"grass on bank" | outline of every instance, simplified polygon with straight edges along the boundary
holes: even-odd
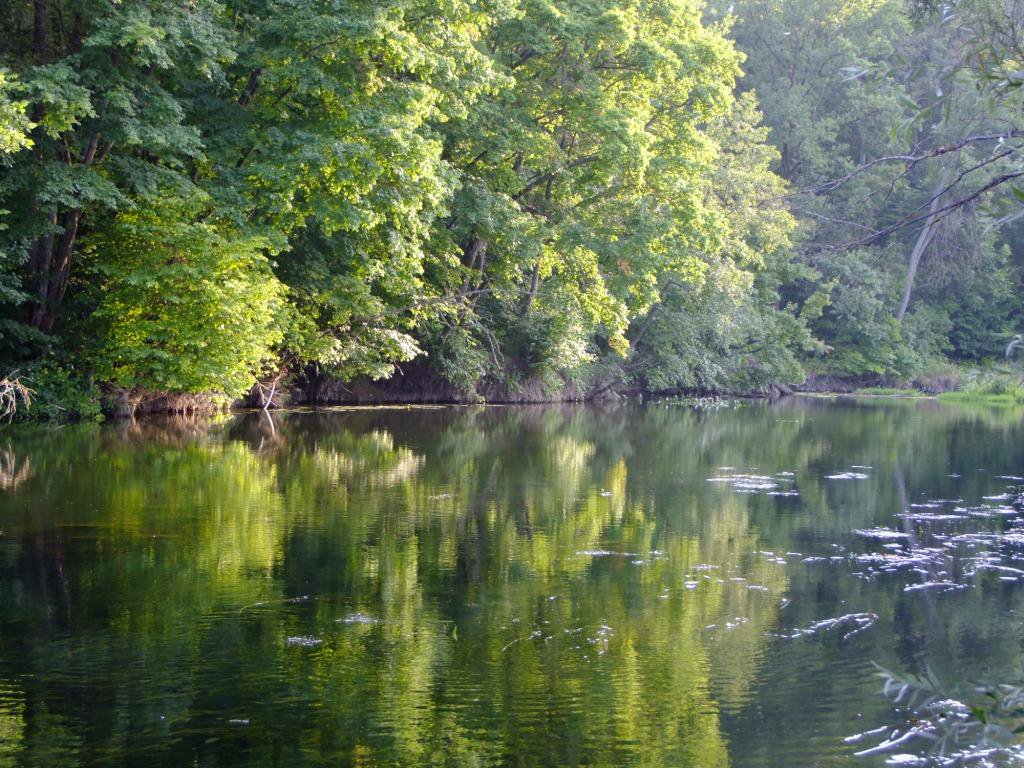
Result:
[[[1024,399],[1008,394],[981,394],[970,392],[955,391],[957,392],[942,393],[938,397],[941,402],[958,403],[964,403],[994,405],[1015,405],[1024,404]]]
[[[921,396],[922,392],[912,388],[886,387],[879,386],[875,387],[865,387],[857,389],[852,393],[856,395],[877,396],[887,396],[891,397],[900,396],[906,396],[910,397],[917,396]]]
[[[940,400],[951,402],[974,403],[981,403],[997,405],[1024,405],[1024,381],[1019,373],[1012,371],[990,371],[971,374],[955,391],[939,394]]]
[[[920,369],[910,381],[881,382],[878,386],[864,386],[853,389],[849,394],[855,396],[896,397],[936,397],[942,401],[955,403],[999,405],[1024,405],[1024,370],[1014,361],[989,361],[982,366],[970,368],[943,360],[937,360]]]

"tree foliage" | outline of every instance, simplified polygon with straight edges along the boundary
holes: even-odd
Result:
[[[274,277],[264,252],[267,244],[255,238],[240,238],[232,229],[194,220],[188,205],[173,205],[162,195],[144,209],[121,212],[88,246],[108,256],[90,265],[96,298],[95,310],[87,323],[97,339],[88,351],[98,378],[121,389],[180,393],[240,393],[251,387],[253,375],[270,363],[284,335],[280,323],[284,286]]]
[[[621,388],[761,388],[802,380],[805,368],[845,376],[907,376],[936,356],[978,357],[997,350],[1019,310],[1012,193],[990,199],[985,188],[1010,190],[1016,131],[1015,7],[1010,0],[961,0],[955,9],[909,7],[901,1],[748,0],[705,8],[695,0],[288,0],[109,3],[92,0],[15,0],[0,41],[0,359],[11,366],[52,354],[109,387],[238,397],[265,375],[386,379],[411,362],[461,392],[509,396],[527,386],[555,397],[567,385],[592,394]],[[982,21],[972,27],[961,20],[968,9]]]
[[[800,278],[782,285],[782,294],[799,304],[825,288],[829,298],[811,330],[832,352],[808,365],[817,372],[846,377],[910,378],[930,361],[947,356],[973,361],[997,353],[1020,310],[1021,252],[1015,249],[1014,215],[1006,210],[1011,189],[1003,180],[1017,161],[1014,143],[1019,110],[1005,71],[1013,57],[1017,3],[1013,0],[982,0],[924,10],[897,0],[834,3],[815,0],[784,0],[775,3],[741,2],[731,5],[737,44],[748,56],[748,73],[742,84],[762,94],[766,120],[781,156],[776,170],[791,183],[788,205],[803,224],[790,257]]]

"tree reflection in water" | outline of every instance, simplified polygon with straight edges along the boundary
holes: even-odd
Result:
[[[615,765],[674,766],[843,764],[851,717],[881,708],[863,666],[871,658],[911,667],[927,660],[952,667],[1020,658],[1021,632],[1005,615],[1019,592],[976,590],[953,598],[905,594],[891,585],[860,580],[824,556],[852,546],[851,530],[876,526],[921,492],[975,494],[990,490],[991,474],[948,478],[953,466],[1005,471],[1022,463],[1019,418],[982,416],[929,404],[795,401],[706,412],[676,406],[390,409],[250,414],[210,421],[147,421],[129,425],[9,434],[11,460],[0,460],[0,477],[25,475],[0,495],[0,765]],[[857,611],[878,613],[879,623],[854,638],[785,639],[788,630]],[[780,497],[708,482],[725,468],[788,479],[799,495]],[[843,483],[825,478],[852,465],[873,466],[867,480]],[[791,724],[812,718],[814,735]]]

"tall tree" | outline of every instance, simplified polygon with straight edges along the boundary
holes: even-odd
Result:
[[[702,26],[698,4],[682,0],[647,3],[525,0],[491,29],[484,42],[507,86],[475,103],[467,119],[447,125],[445,154],[461,176],[451,214],[438,230],[437,244],[460,260],[460,270],[446,274],[446,290],[463,297],[462,307],[443,320],[432,347],[442,362],[477,358],[477,363],[451,362],[449,370],[487,370],[520,379],[570,372],[607,351],[626,353],[628,322],[649,310],[667,279],[691,282],[703,274],[720,248],[725,227],[707,203],[703,179],[712,174],[718,148],[703,130],[709,121],[729,111],[739,58],[719,30]]]

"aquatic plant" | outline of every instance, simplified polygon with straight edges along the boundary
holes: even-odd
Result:
[[[717,396],[676,396],[678,397],[666,398],[660,401],[668,405],[678,405],[690,407],[696,410],[717,410],[723,408],[730,408],[739,407],[741,402]]]
[[[883,694],[892,699],[905,721],[894,727],[885,726],[846,738],[847,743],[858,743],[873,736],[882,737],[882,742],[854,753],[860,757],[889,754],[889,765],[938,766],[942,767],[1016,765],[1024,764],[1024,748],[1020,734],[1024,732],[1024,675],[1018,675],[1012,682],[975,684],[963,690],[944,686],[929,669],[923,676],[901,675],[876,666],[883,681]]]

